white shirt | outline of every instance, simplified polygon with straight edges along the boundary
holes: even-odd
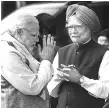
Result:
[[[90,95],[93,95],[94,97],[106,99],[109,95],[109,50],[107,51],[106,51],[102,60],[99,70],[98,74],[99,78],[99,80],[90,79],[86,77],[84,77],[84,81],[81,85],[81,87],[82,87],[88,91]],[[47,86],[48,88],[49,94],[54,97],[58,97],[58,90],[61,83],[62,82],[61,79],[60,80],[56,74],[58,72],[57,67],[58,69],[58,52],[56,56],[57,57],[55,57],[53,65],[55,73],[54,72],[54,77],[52,79],[48,84]]]

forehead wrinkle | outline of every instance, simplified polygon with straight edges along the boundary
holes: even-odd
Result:
[[[71,25],[83,25],[83,22],[74,15],[75,16],[71,16],[68,21],[68,24]],[[74,20],[76,21],[73,21]],[[69,24],[69,22],[70,22],[70,23]]]
[[[25,24],[25,27],[24,28],[28,30],[31,34],[35,35],[38,34],[39,30],[39,26],[36,26],[38,25],[34,23],[36,22],[32,22]]]

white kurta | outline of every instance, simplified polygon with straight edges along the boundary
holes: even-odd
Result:
[[[48,60],[44,60],[40,63],[31,55],[25,47],[25,46],[20,43],[8,34],[6,34],[1,38],[0,47],[0,65],[1,75],[11,84],[19,91],[26,95],[38,95],[43,89],[50,80],[51,80],[53,72],[52,69],[52,65]],[[6,42],[12,42],[14,44],[15,48],[11,46]],[[45,99],[44,94],[43,92],[41,96],[44,100]],[[25,63],[28,61],[29,61],[29,66]]]

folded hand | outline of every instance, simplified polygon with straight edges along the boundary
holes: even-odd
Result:
[[[40,46],[39,47],[39,51],[40,59],[43,60],[50,60],[48,61],[52,62],[55,56],[55,50],[56,42],[54,41],[54,37],[50,35],[48,35],[48,37],[44,35],[43,40],[43,45],[42,50]]]
[[[62,65],[60,65],[64,67],[62,68],[58,68],[58,70],[64,73],[63,76],[63,77],[72,82],[76,83],[80,83],[80,78],[83,76],[81,75],[80,74],[74,66],[70,67],[71,66],[66,66],[66,68],[64,64],[64,66]]]

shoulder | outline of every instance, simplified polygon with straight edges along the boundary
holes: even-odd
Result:
[[[91,48],[95,49],[97,52],[97,50],[100,51],[107,51],[109,49],[106,48],[102,45],[101,45],[94,41],[92,41],[91,44]]]
[[[69,45],[62,47],[59,49],[59,53],[61,51],[64,51],[72,48],[76,45],[72,44],[69,44]]]
[[[2,41],[0,44],[0,55],[1,61],[4,61],[5,63],[5,59],[7,61],[11,61],[12,58],[15,62],[18,58],[19,59],[24,60],[26,58],[13,46],[15,45],[11,42]]]

